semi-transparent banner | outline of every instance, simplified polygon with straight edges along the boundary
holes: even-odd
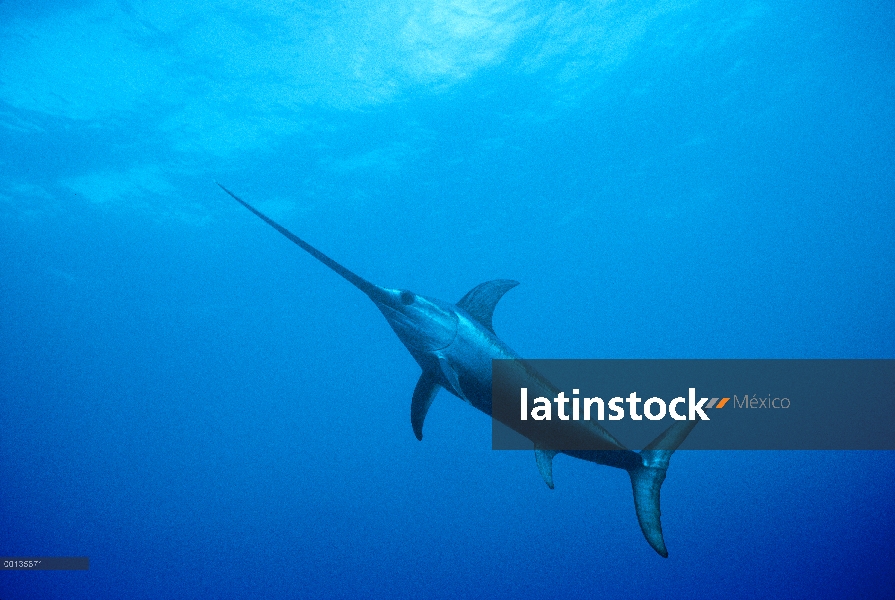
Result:
[[[711,360],[689,359],[595,359],[591,360],[539,359],[535,360],[494,360],[492,385],[493,449],[512,450],[539,448],[554,450],[612,450],[617,444],[631,449],[644,449],[672,425],[686,421],[697,422],[679,448],[683,449],[788,450],[895,450],[895,360],[835,359],[715,359]]]

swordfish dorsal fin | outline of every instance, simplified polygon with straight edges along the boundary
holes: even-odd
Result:
[[[425,418],[434,398],[438,391],[439,387],[438,383],[439,379],[437,374],[429,370],[422,373],[414,389],[411,406],[411,422],[413,430],[418,440],[422,441],[422,431]]]
[[[516,281],[501,279],[485,282],[477,286],[467,293],[456,305],[462,309],[493,333],[492,317],[496,304],[507,291],[520,284]]]

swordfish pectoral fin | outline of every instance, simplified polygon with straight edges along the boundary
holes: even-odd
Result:
[[[437,373],[427,370],[422,373],[414,389],[411,406],[411,422],[413,430],[418,440],[422,441],[422,431],[425,418],[430,407],[440,387],[438,383],[439,378]]]
[[[450,386],[449,390],[460,398],[468,402],[468,401],[460,386],[459,377],[447,358],[442,353],[436,353],[435,357],[436,357],[442,374],[447,382]]]
[[[493,333],[492,317],[496,305],[505,293],[520,283],[516,281],[502,279],[485,282],[475,287],[456,304]]]

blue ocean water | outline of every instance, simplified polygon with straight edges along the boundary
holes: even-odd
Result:
[[[87,572],[0,572],[1,600],[60,598],[895,598],[895,454],[880,452],[677,452],[662,491],[662,521],[670,558],[658,557],[640,535],[626,473],[564,457],[555,460],[556,490],[547,490],[529,453],[492,451],[488,418],[442,391],[427,416],[425,441],[416,441],[407,415],[419,368],[368,299],[220,192],[217,180],[373,283],[456,301],[478,283],[499,277],[521,281],[496,309],[494,330],[522,356],[549,358],[895,358],[895,9],[891,2],[820,2],[806,6],[757,2],[550,2],[437,0],[403,3],[93,1],[30,3],[12,0],[0,8],[0,555],[90,556]]]

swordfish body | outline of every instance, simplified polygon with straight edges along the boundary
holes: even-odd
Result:
[[[519,283],[511,280],[496,280],[483,283],[474,288],[455,304],[403,290],[385,288],[372,284],[327,256],[219,184],[220,188],[250,211],[366,294],[375,304],[422,370],[411,399],[411,424],[416,437],[421,440],[425,417],[439,389],[444,389],[492,417],[492,359],[512,359],[512,378],[535,396],[554,397],[561,391],[521,360],[519,356],[495,334],[492,324],[493,310],[503,295]],[[665,477],[671,455],[698,421],[676,422],[640,452],[627,449],[604,428],[591,421],[563,421],[562,428],[576,427],[575,435],[588,440],[588,446],[597,450],[569,450],[561,452],[572,457],[625,470],[630,476],[638,521],[645,538],[655,551],[664,557],[668,557],[660,521],[659,492]],[[546,484],[553,490],[552,460],[558,451],[539,448],[538,440],[534,439],[536,465]],[[508,426],[517,428],[520,424],[507,422]]]

